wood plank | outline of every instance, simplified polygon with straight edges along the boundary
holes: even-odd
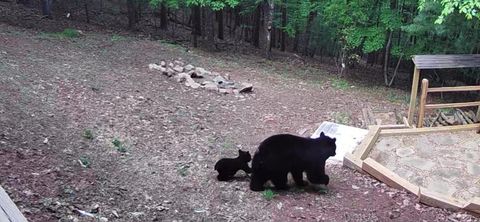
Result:
[[[467,107],[478,106],[480,105],[480,101],[474,101],[476,102],[471,102],[453,103],[433,104],[429,104],[425,105],[425,108],[428,109],[433,109],[448,108],[452,108]]]
[[[391,187],[398,189],[404,189],[416,195],[420,194],[419,193],[419,187],[411,183],[405,179],[401,177],[373,159],[372,158],[368,158],[363,161],[362,168],[363,170],[384,183]]]
[[[417,128],[422,128],[423,126],[425,111],[426,101],[427,97],[428,81],[427,79],[423,79],[422,81],[420,98],[419,107],[419,112],[418,117]]]
[[[409,127],[403,124],[389,124],[387,125],[379,125],[380,129],[402,129],[409,128]]]
[[[2,187],[0,185],[0,210],[4,212],[6,216],[7,214],[8,220],[6,221],[17,222],[27,222],[26,218],[23,215],[12,200],[10,199],[8,195]],[[3,222],[3,220],[0,220],[1,221]],[[0,219],[2,219],[1,216]]]
[[[360,144],[354,151],[353,154],[357,159],[363,160],[367,157],[376,141],[378,138],[380,131],[380,127],[377,125],[373,125],[375,126],[371,126],[369,131]]]
[[[362,160],[361,160],[357,157],[350,153],[346,153],[348,154],[345,154],[343,162],[343,166],[353,169],[360,172],[363,172],[362,167]]]
[[[469,68],[480,67],[480,54],[457,54],[455,55],[417,55],[413,57],[413,61],[415,65],[418,69],[429,69],[452,68]]]
[[[463,209],[466,210],[474,212],[480,214],[480,199],[479,197],[475,197],[472,201],[467,204]]]
[[[403,120],[404,124],[407,128],[411,128],[409,124],[408,119],[405,117],[403,117]]]
[[[455,87],[438,87],[428,88],[427,92],[431,93],[438,92],[453,92],[470,91],[480,91],[480,86],[459,86]]]
[[[420,74],[420,70],[416,67],[415,67],[413,75],[413,79],[412,83],[411,94],[410,102],[409,106],[408,117],[407,117],[409,125],[411,126],[413,125],[413,121],[415,110],[416,104],[416,100],[418,89],[418,85]]]
[[[419,200],[420,202],[431,206],[444,208],[446,209],[457,210],[462,208],[466,205],[462,201],[458,200],[452,198],[432,191],[428,190],[425,188],[421,187],[420,190],[418,197],[419,195]]]
[[[446,126],[427,128],[420,128],[398,129],[386,129],[381,131],[380,134],[382,136],[405,135],[410,135],[426,133],[445,132],[451,132],[469,130],[477,130],[480,128],[480,124],[476,123],[478,124],[460,125],[450,126]]]

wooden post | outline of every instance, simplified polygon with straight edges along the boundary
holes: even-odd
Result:
[[[419,128],[423,127],[423,123],[425,112],[425,107],[426,103],[427,93],[428,86],[429,84],[427,79],[423,79],[422,82],[421,88],[421,92],[419,104],[419,110],[417,127]]]
[[[416,100],[418,88],[418,84],[419,80],[420,70],[415,66],[414,72],[413,75],[413,80],[412,85],[410,102],[408,116],[408,121],[409,125],[413,125],[413,118],[415,110]]]

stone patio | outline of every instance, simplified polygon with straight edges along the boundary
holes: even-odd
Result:
[[[480,136],[474,131],[462,131],[458,132],[444,132],[413,135],[407,135],[380,137],[376,143],[369,156],[370,157],[413,184],[441,194],[446,195],[458,200],[467,202],[472,200],[475,197],[480,197]]]

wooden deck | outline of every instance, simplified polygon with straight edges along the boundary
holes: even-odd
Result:
[[[3,188],[0,185],[0,222],[27,222],[26,218],[23,215],[19,210],[15,204],[10,198]]]

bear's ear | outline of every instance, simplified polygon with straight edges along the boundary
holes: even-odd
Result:
[[[336,142],[336,138],[332,138],[333,142]]]
[[[326,137],[324,136],[326,135],[322,132],[321,131],[320,138]]]
[[[240,154],[242,154],[242,150],[239,149],[238,152]]]

